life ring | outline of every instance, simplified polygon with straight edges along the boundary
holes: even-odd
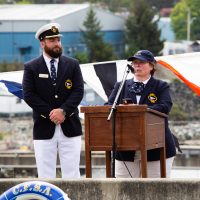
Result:
[[[0,200],[28,200],[32,199],[37,200],[71,200],[67,197],[69,196],[65,193],[59,188],[52,184],[46,182],[40,181],[28,181],[30,182],[25,182],[17,185],[11,188],[5,192],[0,196]]]

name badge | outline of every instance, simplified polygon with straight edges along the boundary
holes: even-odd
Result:
[[[42,78],[48,78],[50,76],[47,74],[39,74],[39,77]]]

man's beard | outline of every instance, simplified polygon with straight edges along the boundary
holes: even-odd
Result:
[[[53,58],[57,58],[61,56],[62,54],[62,47],[55,47],[52,49],[51,49],[46,46],[44,46],[44,50],[49,56]]]

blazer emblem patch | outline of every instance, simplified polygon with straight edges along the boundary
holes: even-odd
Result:
[[[148,98],[151,103],[155,103],[157,101],[157,97],[154,93],[150,93],[148,96]]]
[[[65,87],[68,89],[71,89],[72,87],[72,81],[69,79],[67,79],[65,83]]]

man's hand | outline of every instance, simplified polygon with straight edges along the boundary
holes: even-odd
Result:
[[[51,121],[56,124],[60,124],[64,122],[65,118],[65,113],[64,115],[63,109],[59,108],[55,109],[54,109],[50,112],[49,116]]]

